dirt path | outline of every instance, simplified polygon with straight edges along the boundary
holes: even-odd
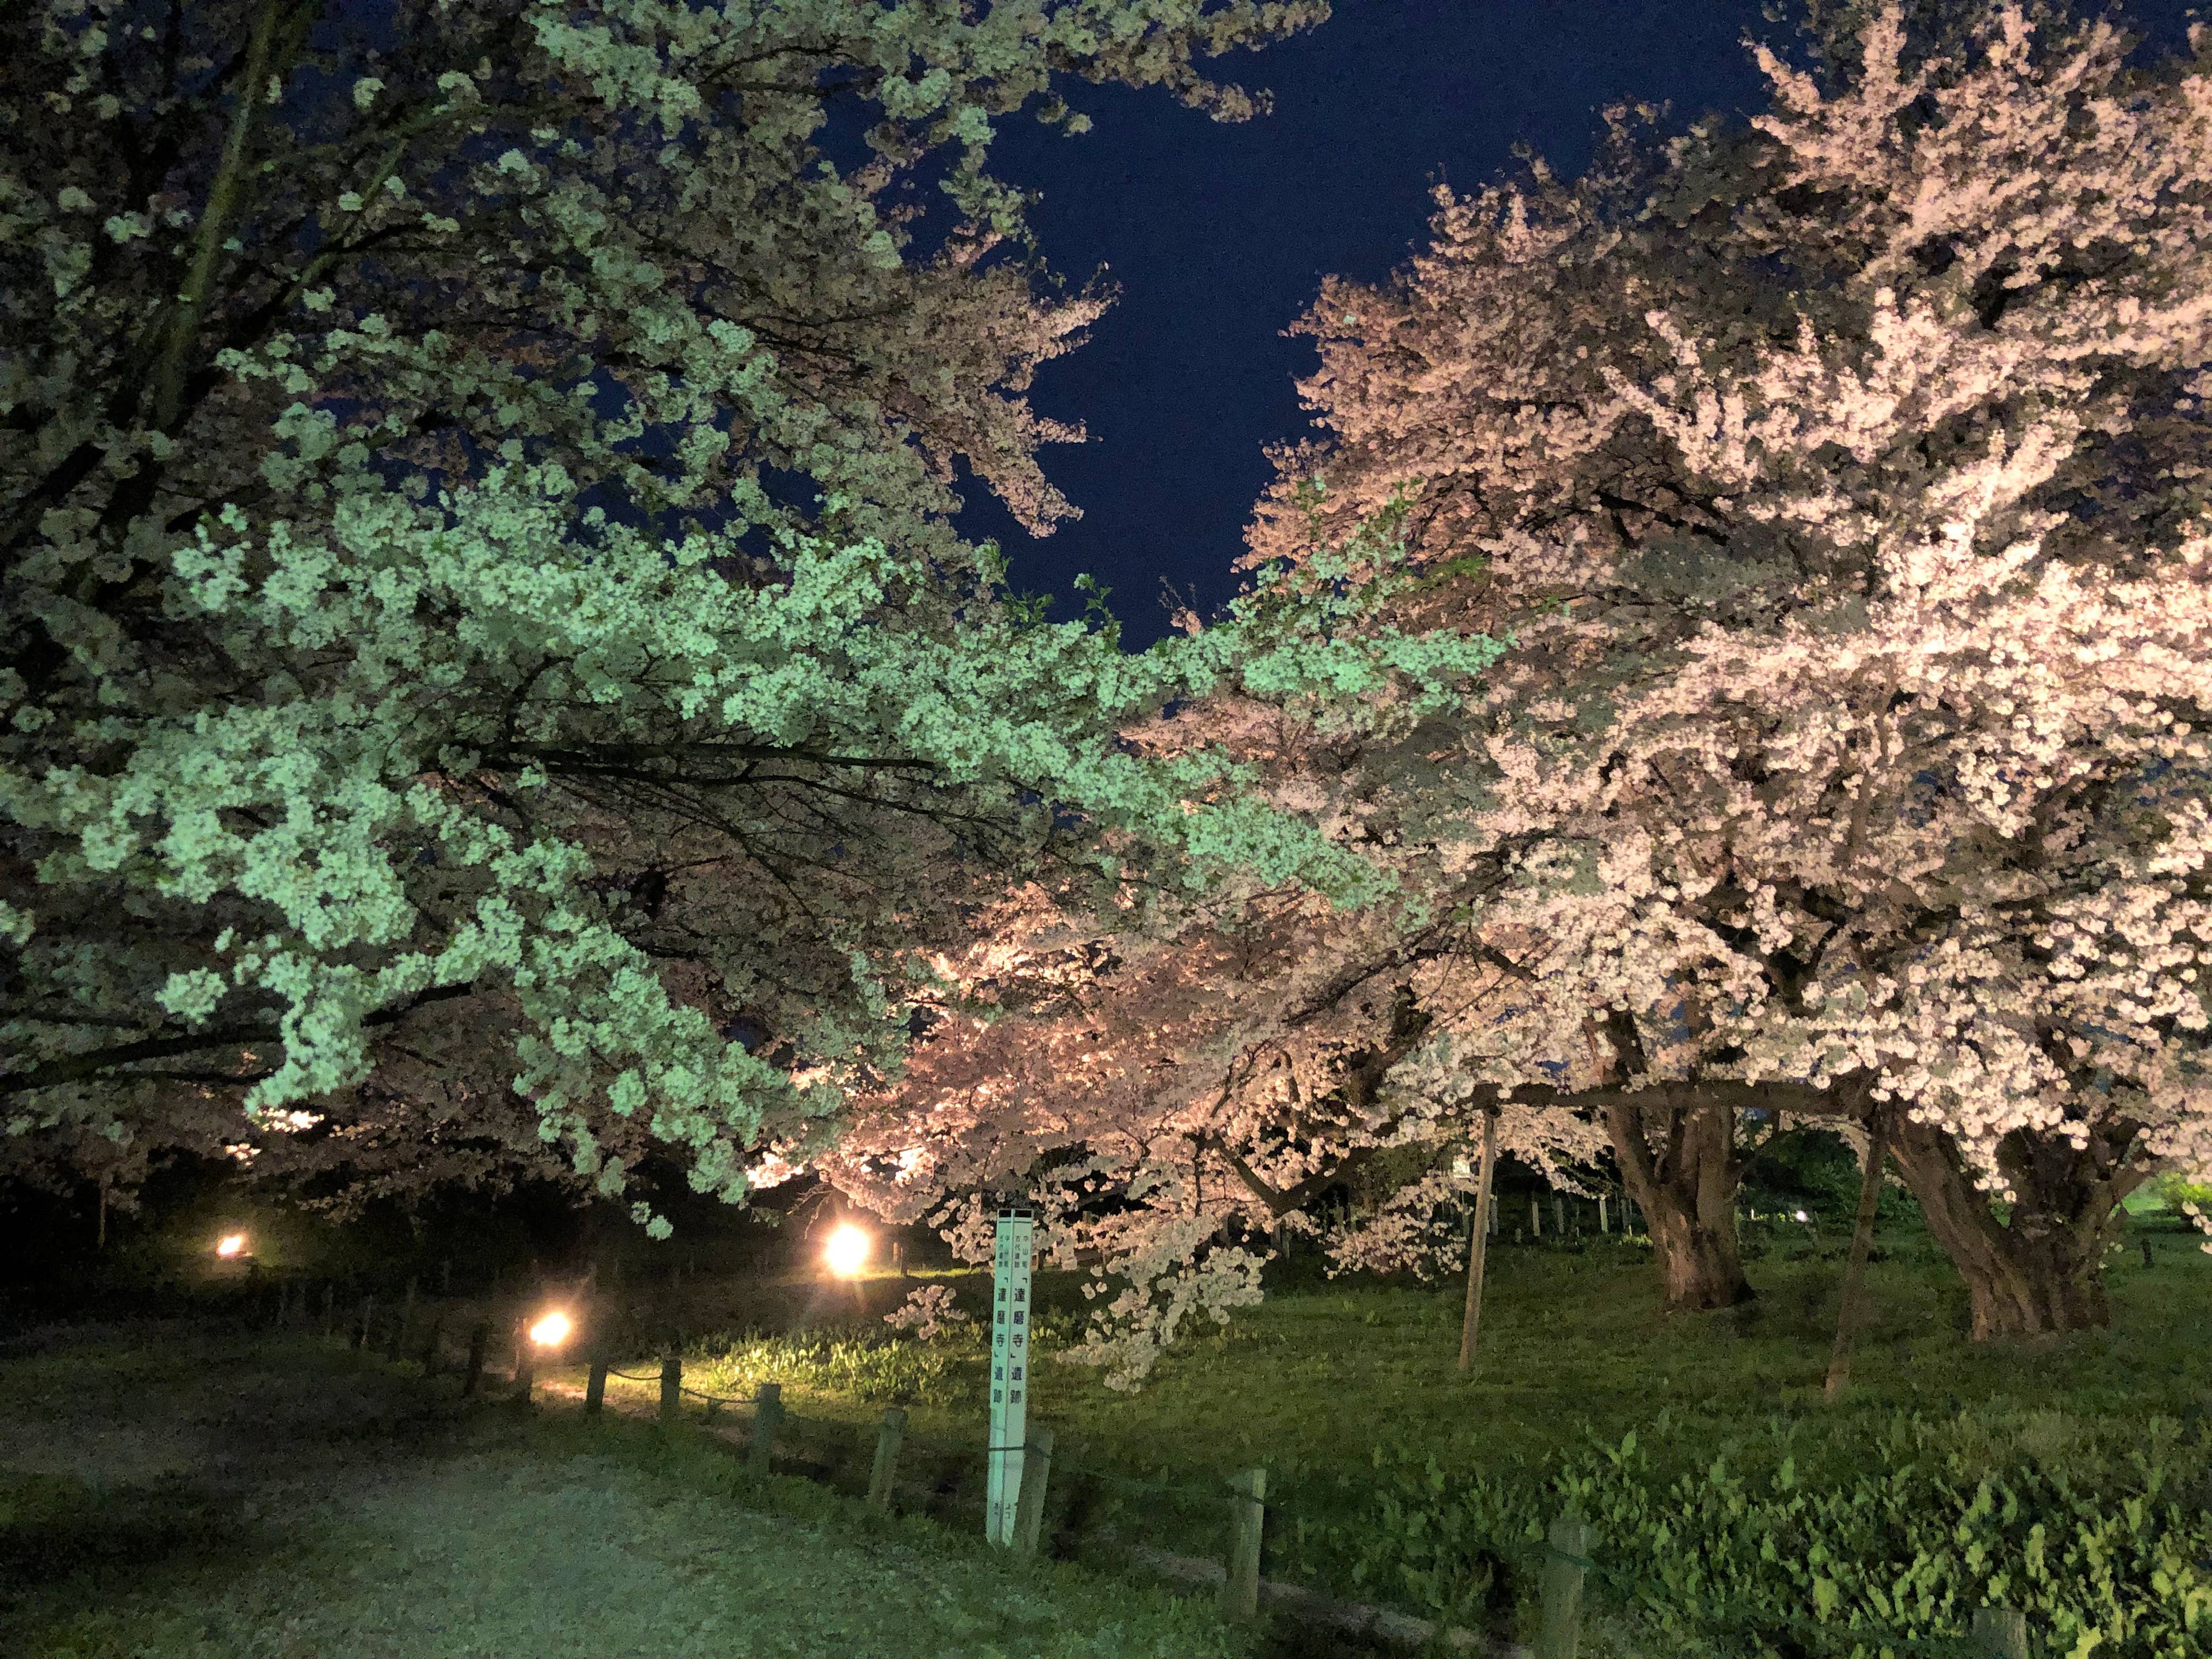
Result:
[[[735,1502],[733,1462],[720,1453],[654,1452],[639,1430],[589,1431],[577,1419],[459,1404],[444,1387],[301,1342],[269,1347],[150,1325],[64,1337],[0,1359],[0,1652],[39,1659],[1229,1659],[1243,1644],[1200,1607],[1066,1567],[1014,1562],[924,1525],[876,1522],[842,1500],[792,1482]]]

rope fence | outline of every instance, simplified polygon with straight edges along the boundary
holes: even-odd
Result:
[[[1540,1625],[1529,1659],[1575,1659],[1584,1621],[1586,1591],[1598,1587],[1622,1607],[1697,1626],[1710,1638],[1749,1638],[1771,1645],[1784,1634],[1814,1659],[2029,1659],[2029,1630],[2022,1612],[1993,1606],[1973,1609],[1970,1630],[1959,1635],[1916,1634],[1857,1622],[1841,1624],[1719,1601],[1703,1607],[1657,1600],[1648,1581],[1597,1551],[1589,1522],[1571,1511],[1555,1516],[1543,1540],[1485,1539],[1480,1548],[1532,1574],[1539,1587]],[[1193,1480],[1133,1474],[1057,1455],[1052,1428],[1032,1424],[1019,1445],[991,1446],[987,1435],[960,1443],[909,1433],[906,1408],[894,1405],[883,1411],[868,1466],[867,1504],[882,1514],[893,1510],[902,1462],[921,1452],[957,1468],[999,1452],[1023,1451],[1013,1547],[1022,1554],[1039,1553],[1048,1486],[1064,1492],[1083,1481],[1157,1500],[1164,1496],[1225,1510],[1222,1558],[1218,1564],[1222,1610],[1233,1620],[1257,1620],[1263,1588],[1276,1602],[1328,1604],[1310,1589],[1261,1581],[1261,1549],[1268,1522],[1337,1529],[1342,1512],[1325,1516],[1267,1490],[1267,1470],[1256,1467]],[[849,1421],[798,1416],[783,1407],[780,1383],[763,1381],[751,1396],[714,1393],[685,1384],[681,1354],[665,1353],[657,1372],[617,1369],[595,1339],[587,1354],[586,1415],[603,1412],[607,1379],[659,1388],[657,1425],[670,1432],[684,1422],[684,1400],[699,1402],[710,1425],[726,1407],[751,1413],[744,1460],[756,1473],[769,1474],[777,1458],[818,1469],[776,1443],[793,1428],[849,1437],[856,1426]],[[303,1329],[369,1358],[419,1362],[426,1378],[445,1376],[449,1310],[433,1305],[418,1316],[414,1285],[383,1311],[369,1294],[348,1317],[337,1318],[328,1285],[316,1310],[303,1285],[278,1295],[275,1322],[280,1328]],[[1369,1607],[1365,1629],[1381,1632],[1386,1621],[1407,1639],[1479,1647],[1495,1645],[1481,1636]],[[495,1322],[482,1316],[470,1322],[459,1395],[465,1399],[484,1392]],[[514,1354],[505,1397],[530,1405],[536,1386],[532,1345],[518,1321],[507,1322]],[[1194,1567],[1206,1564],[1139,1547],[1134,1553]],[[427,1335],[417,1344],[407,1340],[427,1318]],[[931,1494],[942,1498],[949,1488],[939,1480]]]

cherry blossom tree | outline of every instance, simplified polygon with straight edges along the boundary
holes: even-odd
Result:
[[[1402,1266],[1429,1248],[1475,1112],[1503,1103],[1510,1148],[1562,1171],[1602,1139],[1650,1223],[1670,1306],[1719,1307],[1748,1295],[1732,1219],[1752,1113],[1857,1120],[1893,1109],[1894,1154],[1967,1286],[1978,1335],[2069,1329],[2107,1317],[2098,1276],[2121,1197],[2161,1167],[2201,1168],[2208,1148],[2207,690],[2212,672],[2212,530],[2203,501],[2212,95],[2201,56],[2135,67],[2115,27],[2006,7],[1943,7],[1923,29],[1891,5],[1831,20],[1809,70],[1762,49],[1774,106],[1746,131],[1709,121],[1668,137],[1652,110],[1613,111],[1597,165],[1571,183],[1546,170],[1439,203],[1427,248],[1382,287],[1331,281],[1299,327],[1321,351],[1304,392],[1327,435],[1283,452],[1249,537],[1254,568],[1295,573],[1373,524],[1414,561],[1382,612],[1400,629],[1493,635],[1512,646],[1464,703],[1291,718],[1293,700],[1223,692],[1132,732],[1156,753],[1228,747],[1394,883],[1390,901],[1352,914],[1298,892],[1248,890],[1116,933],[1042,899],[946,973],[994,1017],[951,1005],[843,1179],[909,1212],[1004,1182],[1047,1192],[1052,1238],[1126,1279],[1094,1351],[1133,1376],[1192,1310],[1256,1295],[1256,1223],[1293,1217],[1349,1170],[1399,1157],[1407,1181],[1350,1258]]]
[[[1333,283],[1304,324],[1322,351],[1307,392],[1331,440],[1290,453],[1253,531],[1254,558],[1287,558],[1346,519],[1411,495],[1407,535],[1457,604],[1517,643],[1471,710],[1462,752],[1500,789],[1462,823],[1476,846],[1539,830],[1527,883],[1477,923],[1543,982],[1528,1028],[1479,1063],[1501,1082],[1565,1063],[1579,1036],[1601,1070],[1655,1099],[1607,1107],[1615,1158],[1663,1246],[1675,1210],[1700,1304],[1736,1294],[1728,1241],[1735,1082],[1798,1110],[1901,1101],[1900,1163],[1970,1289],[1978,1334],[2064,1328],[2106,1317],[2097,1277],[2119,1198],[2166,1161],[2204,1156],[2206,696],[2212,633],[2201,453],[2208,316],[2206,78],[2201,58],[2132,69],[2118,28],[1987,9],[1951,53],[1917,42],[1893,5],[1856,29],[1856,55],[1823,79],[1761,51],[1775,104],[1747,133],[1706,124],[1663,143],[1642,137],[1650,112],[1617,112],[1601,164],[1571,187],[1547,175],[1441,203],[1431,246],[1401,282],[1377,291]],[[1654,1182],[1664,1163],[1699,1172],[1673,1200]]]
[[[1028,407],[1030,374],[1079,339],[1108,295],[1056,289],[1028,242],[1018,193],[988,170],[994,123],[1025,112],[1074,132],[1065,76],[1157,88],[1233,120],[1256,104],[1194,65],[1317,21],[1318,0],[1079,0],[950,9],[918,0],[803,0],[768,8],[625,0],[580,8],[488,0],[342,11],[301,0],[49,0],[0,70],[0,570],[9,666],[0,670],[1,1093],[11,1135],[226,1149],[266,1171],[339,1168],[376,1189],[549,1168],[611,1196],[653,1150],[678,1158],[698,1189],[741,1197],[758,1147],[812,1148],[834,1136],[846,1087],[896,1070],[926,951],[958,947],[969,911],[1029,875],[1145,869],[1170,888],[1245,869],[1350,896],[1370,878],[1358,858],[1245,795],[1225,757],[1131,753],[1115,733],[1165,702],[1239,683],[1444,684],[1482,657],[1346,623],[1358,607],[1264,593],[1231,626],[1131,658],[1108,626],[1053,623],[1006,596],[996,554],[951,529],[960,465],[1039,530],[1072,512],[1037,466],[1038,447],[1080,436]]]

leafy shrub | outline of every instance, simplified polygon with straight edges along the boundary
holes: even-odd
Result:
[[[1633,1433],[1615,1446],[1597,1446],[1538,1478],[1448,1478],[1431,1462],[1401,1462],[1362,1525],[1346,1536],[1358,1582],[1456,1620],[1492,1599],[1494,1581],[1525,1595],[1534,1583],[1551,1516],[1571,1507],[1593,1523],[1594,1597],[1668,1652],[1692,1656],[1873,1656],[1894,1637],[1942,1646],[1966,1631],[1975,1607],[1997,1603],[2025,1610],[2050,1659],[2179,1659],[2202,1653],[2212,1627],[2212,1517],[2204,1503],[2211,1472],[2202,1443],[2185,1444],[2172,1420],[2128,1424],[2125,1446],[2109,1430],[2042,1412],[2008,1419],[1900,1414],[1851,1448],[1832,1480],[1806,1479],[1789,1446],[1795,1430],[1775,1425],[1780,1462],[1753,1474],[1722,1457],[1698,1472],[1662,1475]]]
[[[875,1332],[808,1334],[793,1336],[724,1335],[701,1343],[686,1364],[686,1382],[703,1393],[749,1396],[763,1382],[842,1395],[866,1402],[951,1404],[973,1395],[976,1343],[954,1328],[953,1333],[927,1341]]]

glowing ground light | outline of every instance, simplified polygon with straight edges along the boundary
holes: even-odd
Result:
[[[1800,1223],[1808,1222],[1810,1218],[1807,1211],[1800,1209],[1794,1212],[1794,1218]]]
[[[244,1250],[246,1242],[246,1237],[240,1233],[223,1237],[216,1244],[216,1253],[220,1257],[231,1258],[240,1255]]]
[[[825,1259],[831,1271],[840,1276],[853,1276],[865,1265],[870,1253],[871,1241],[867,1234],[849,1223],[837,1227],[830,1237],[825,1249]]]
[[[571,1322],[564,1313],[556,1310],[547,1314],[530,1328],[528,1334],[532,1343],[542,1347],[556,1347],[566,1340],[572,1330]]]

